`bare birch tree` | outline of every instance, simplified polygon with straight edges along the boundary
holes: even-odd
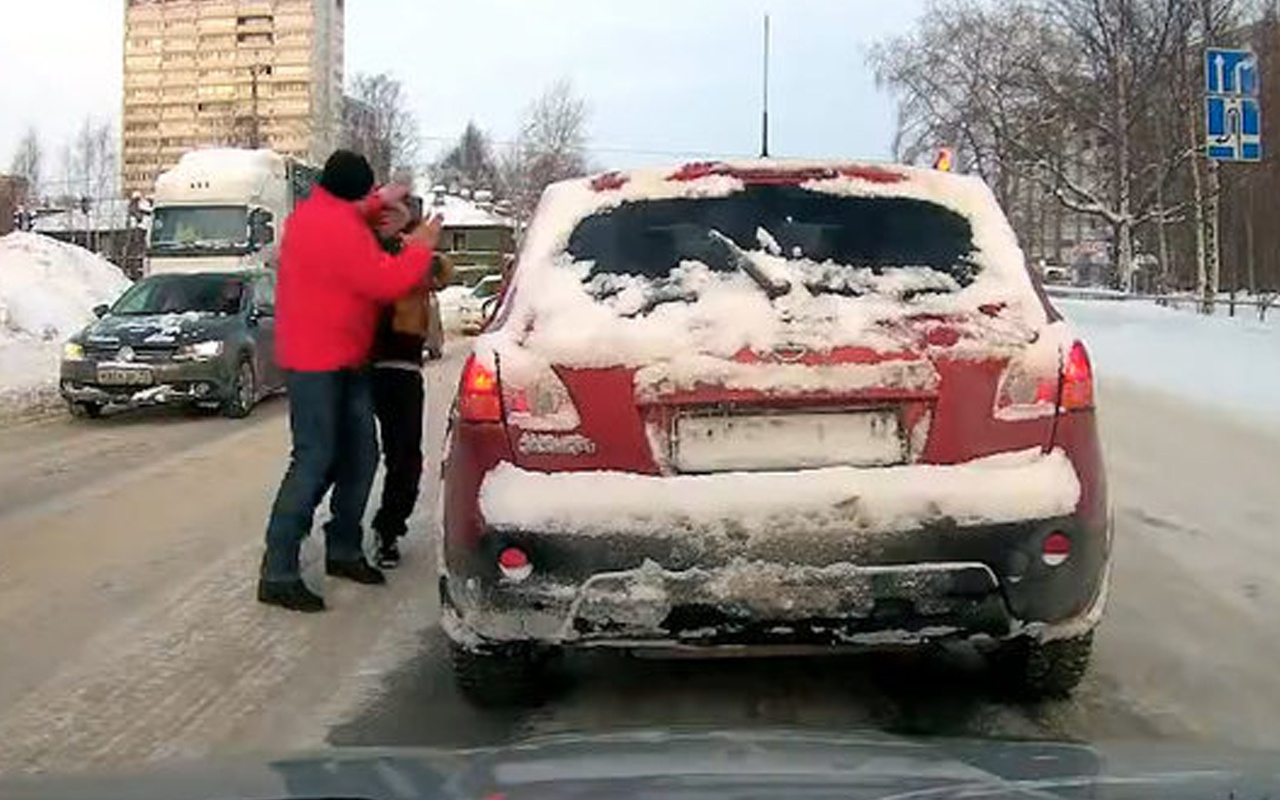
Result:
[[[586,147],[589,112],[586,102],[575,94],[570,82],[562,80],[553,85],[528,107],[517,140],[500,165],[503,193],[512,203],[518,217],[525,220],[531,214],[544,189],[551,183],[583,175],[589,170]]]
[[[412,171],[416,168],[420,144],[420,137],[415,116],[409,106],[408,100],[400,81],[386,73],[372,75],[358,74],[352,79],[350,91],[354,106],[346,109],[342,145],[361,153],[368,159],[378,181],[385,182],[396,172],[402,170]]]
[[[19,142],[12,159],[10,167],[10,172],[25,179],[27,184],[27,193],[29,197],[40,197],[43,160],[43,149],[37,131],[34,126],[28,126]]]

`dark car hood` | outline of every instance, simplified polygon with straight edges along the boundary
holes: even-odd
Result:
[[[141,777],[19,778],[0,783],[0,798],[79,798],[182,799],[341,797],[388,798],[542,799],[587,797],[617,800],[660,798],[747,798],[871,800],[954,800],[995,797],[1150,800],[1204,800],[1273,797],[1280,791],[1276,755],[1170,747],[1128,746],[1100,747],[1075,744],[989,741],[913,741],[873,734],[858,736],[764,733],[636,734],[548,738],[495,748],[463,751],[415,750],[339,750],[266,762],[201,764],[183,768],[171,766]]]
[[[78,338],[82,343],[91,344],[132,345],[130,346],[178,344],[209,339],[218,339],[238,321],[236,316],[194,312],[179,314],[107,316],[89,325]]]

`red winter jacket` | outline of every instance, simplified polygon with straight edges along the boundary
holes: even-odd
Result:
[[[356,203],[343,201],[316,186],[310,198],[301,203],[285,222],[280,254],[276,298],[276,357],[282,369],[301,371],[327,371],[360,366],[368,361],[380,309],[424,281],[431,262],[431,252],[417,244],[408,244],[398,256],[384,253]]]

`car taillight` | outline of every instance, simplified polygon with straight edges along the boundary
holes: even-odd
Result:
[[[1031,419],[1069,411],[1086,410],[1094,408],[1092,370],[1087,352],[1081,342],[1075,341],[1065,354],[1052,360],[1061,362],[1051,372],[1044,358],[1029,354],[1010,363],[1002,377],[997,392],[996,417],[1003,420]]]
[[[524,350],[513,350],[503,354],[501,362],[501,390],[507,423],[526,431],[566,431],[578,429],[580,417],[567,388],[548,363]]]
[[[1055,358],[1050,364],[1036,363],[1042,359],[1024,358],[1010,363],[1002,376],[997,390],[995,414],[996,418],[1009,421],[1046,417],[1056,414],[1059,378]]]
[[[1086,410],[1094,407],[1094,395],[1092,370],[1088,353],[1081,342],[1075,341],[1070,349],[1064,361],[1062,371],[1062,386],[1060,404],[1063,411]]]
[[[501,408],[500,391],[497,376],[494,371],[484,366],[473,354],[465,363],[459,393],[459,412],[462,419],[469,422],[499,422],[501,418]]]

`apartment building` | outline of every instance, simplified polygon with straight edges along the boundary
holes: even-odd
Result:
[[[127,192],[149,193],[157,175],[177,162],[182,153],[201,146],[265,147],[319,163],[338,142],[342,111],[344,0],[125,0],[125,15],[122,184]]]

